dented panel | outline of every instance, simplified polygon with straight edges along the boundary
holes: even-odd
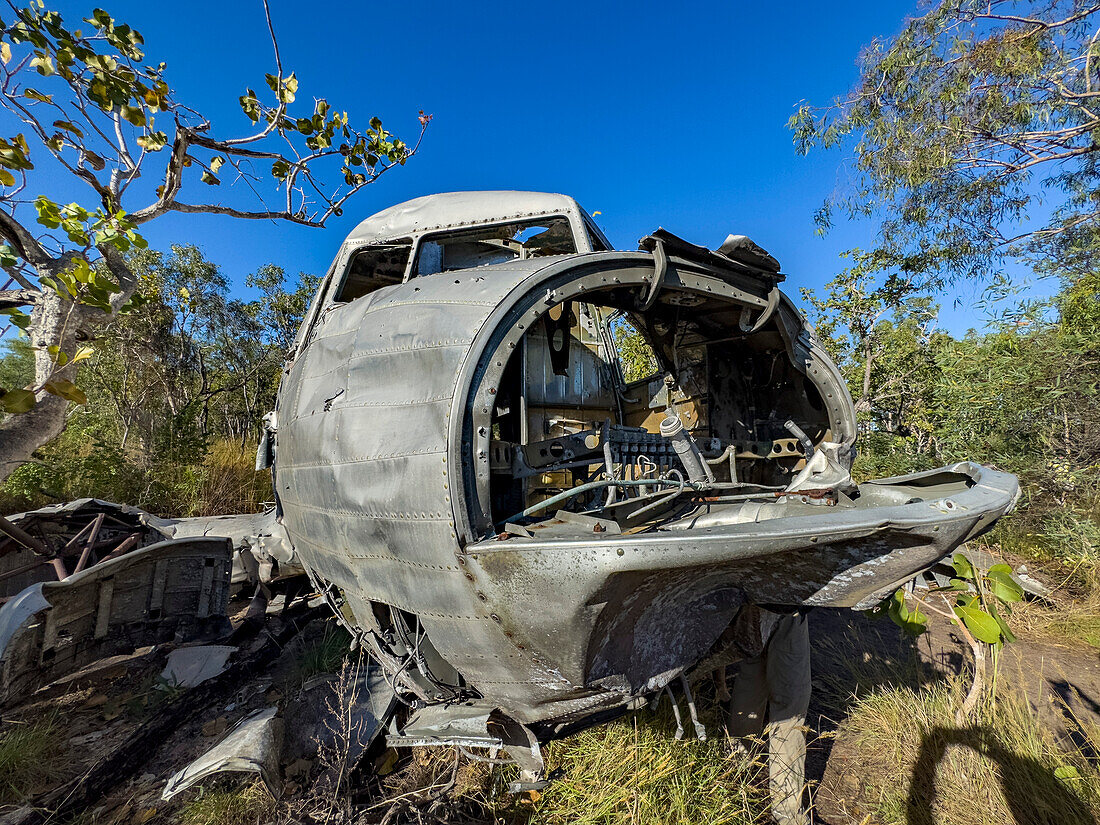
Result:
[[[534,193],[455,193],[403,203],[365,221],[349,236],[304,323],[280,390],[274,471],[281,518],[297,557],[320,584],[332,584],[343,596],[342,616],[387,669],[396,689],[428,706],[459,701],[493,709],[545,736],[656,691],[713,654],[742,605],[864,607],[989,527],[1014,504],[1019,488],[1013,476],[966,463],[915,476],[855,485],[849,475],[857,435],[854,405],[841,375],[779,285],[783,280],[777,260],[741,235],[712,252],[661,230],[643,239],[639,251],[611,251],[572,199]],[[407,243],[408,265],[402,278],[386,263],[373,272],[362,252]],[[551,214],[566,217],[575,237],[562,238],[559,223],[530,239],[525,228]],[[628,381],[632,358],[654,372]],[[497,263],[448,269],[447,260]]]

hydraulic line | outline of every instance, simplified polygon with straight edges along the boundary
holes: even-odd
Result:
[[[805,456],[807,463],[813,456],[815,449],[812,441],[808,436],[803,429],[796,424],[793,420],[787,420],[784,424],[785,428],[801,442],[805,452]]]
[[[652,484],[662,484],[671,485],[676,483],[666,479],[655,479],[651,480],[601,480],[585,483],[559,493],[522,511],[508,518],[497,522],[502,524],[520,519],[532,515],[583,493],[612,486],[637,487]]]

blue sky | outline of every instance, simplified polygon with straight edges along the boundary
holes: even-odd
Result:
[[[285,0],[271,0],[285,67],[298,73],[300,100],[321,95],[362,123],[377,114],[391,131],[412,138],[419,108],[435,115],[418,156],[361,192],[324,230],[208,216],[172,215],[144,227],[152,246],[194,242],[238,284],[264,262],[321,274],[343,237],[361,218],[392,204],[431,192],[476,189],[528,189],[570,193],[592,212],[617,248],[634,249],[639,238],[660,225],[704,246],[716,246],[731,232],[749,235],[778,258],[788,276],[787,290],[822,287],[842,265],[837,253],[870,240],[873,224],[840,224],[824,239],[815,236],[812,213],[843,180],[842,154],[830,152],[798,157],[785,124],[801,99],[825,104],[857,79],[856,59],[861,46],[897,31],[915,3],[558,3],[554,4],[409,2],[386,8],[358,3],[311,5]],[[210,116],[219,135],[243,135],[248,125],[236,101],[246,87],[263,88],[263,75],[274,68],[260,1],[159,3],[103,2],[110,14],[143,32],[149,61],[165,61],[178,100]],[[973,288],[956,308],[946,299],[943,322],[958,332],[979,321],[967,308]],[[51,4],[74,26],[92,7],[67,1]]]

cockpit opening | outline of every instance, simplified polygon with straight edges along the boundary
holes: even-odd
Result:
[[[751,332],[744,331],[743,305],[722,298],[666,289],[648,310],[638,311],[632,293],[623,288],[599,290],[552,306],[523,335],[504,369],[492,415],[490,450],[490,509],[497,528],[512,520],[526,524],[570,512],[612,521],[623,529],[649,522],[649,517],[673,512],[665,505],[697,499],[719,501],[786,489],[806,466],[817,446],[833,438],[821,390],[797,358],[778,318]]]

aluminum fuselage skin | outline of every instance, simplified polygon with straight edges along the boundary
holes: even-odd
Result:
[[[1016,501],[1016,479],[972,464],[959,465],[943,476],[897,480],[897,490],[912,490],[914,502],[857,508],[791,508],[791,518],[673,532],[604,536],[581,532],[542,540],[515,536],[500,542],[489,506],[491,412],[511,349],[550,306],[614,286],[647,288],[655,265],[650,252],[583,252],[413,278],[342,305],[330,300],[331,285],[355,248],[371,239],[353,235],[343,248],[307,319],[279,391],[275,482],[284,524],[300,561],[317,577],[340,588],[359,627],[376,628],[376,605],[393,607],[417,616],[436,651],[485,699],[521,723],[569,722],[659,688],[704,657],[745,601],[777,605],[865,606],[987,527]],[[833,441],[854,443],[856,414],[843,380],[789,300],[782,298],[771,321],[793,363],[820,392]],[[748,277],[724,279],[689,263],[672,261],[664,288],[710,297],[721,295],[759,311],[774,284]]]

